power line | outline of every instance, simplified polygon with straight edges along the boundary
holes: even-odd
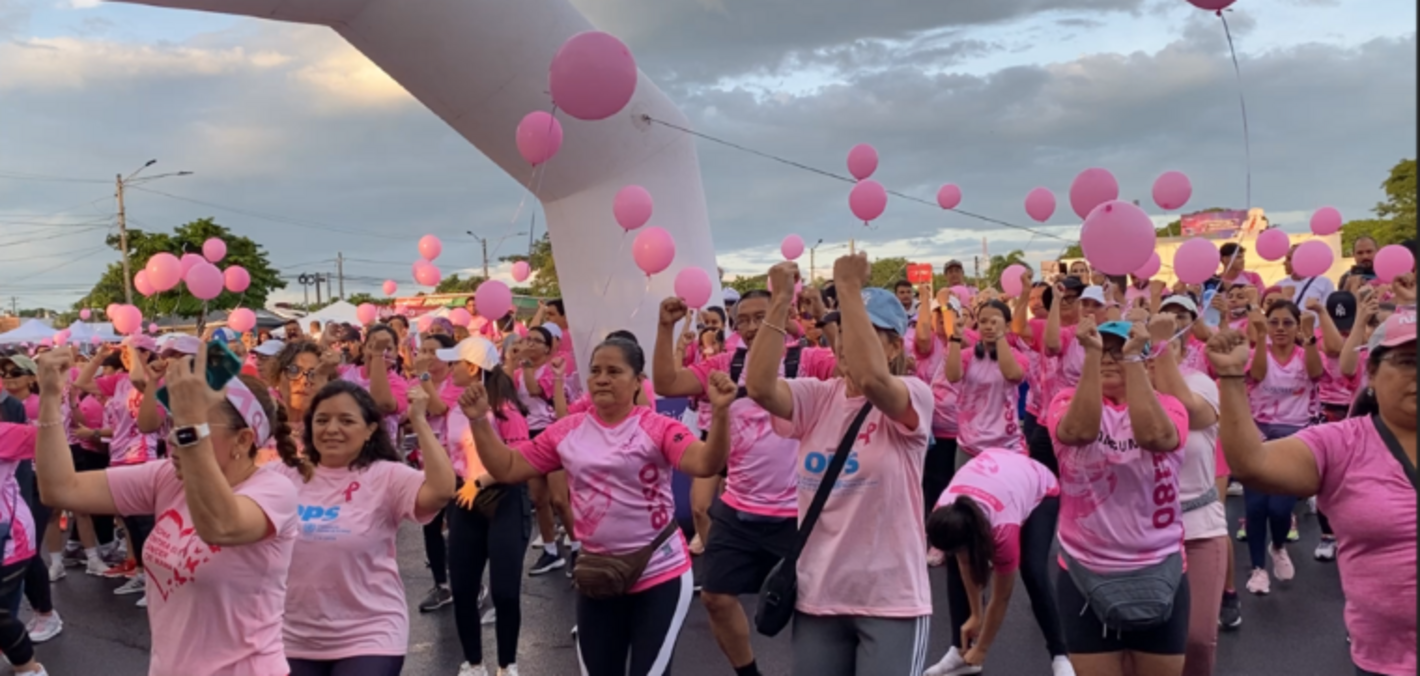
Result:
[[[112,250],[107,246],[101,246],[90,250],[86,253],[75,256],[61,263],[36,272],[28,272],[24,273],[24,277],[41,277],[48,274],[107,250]],[[13,284],[14,286],[23,288],[27,285],[19,284]]]
[[[109,183],[109,181],[101,179],[90,179],[26,173],[0,170],[0,179],[54,182],[81,183]]]
[[[46,241],[68,237],[88,231],[99,229],[107,229],[108,226],[89,226],[89,227],[47,236],[13,241],[0,241],[0,246],[12,246],[42,241]]]
[[[281,224],[352,235],[392,240],[407,241],[409,237],[376,233],[337,227],[313,221],[261,213],[217,204],[189,198],[138,186],[130,186],[131,190],[154,194],[181,201],[226,211],[237,214]]]

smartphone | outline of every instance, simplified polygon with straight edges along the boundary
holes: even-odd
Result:
[[[209,386],[214,390],[221,390],[225,385],[239,374],[242,366],[242,361],[222,341],[214,340],[208,343],[208,348],[206,368],[206,379]],[[168,390],[165,385],[159,389],[156,396],[161,405],[167,410],[171,410],[169,399]]]
[[[931,282],[933,277],[933,268],[931,263],[913,263],[907,265],[906,271],[908,281],[915,285]]]

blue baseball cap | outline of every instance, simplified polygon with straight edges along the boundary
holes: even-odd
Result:
[[[239,333],[233,329],[225,327],[216,329],[213,333],[213,339],[226,343],[238,341],[242,338]]]
[[[878,328],[894,332],[899,336],[905,336],[908,324],[908,315],[894,293],[882,288],[871,287],[863,290],[862,295],[871,323]]]
[[[1098,330],[1102,335],[1107,334],[1119,337],[1127,341],[1129,338],[1132,327],[1131,322],[1123,321],[1110,321],[1098,326]]]

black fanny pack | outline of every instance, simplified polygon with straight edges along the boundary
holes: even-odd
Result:
[[[1104,574],[1090,571],[1062,549],[1061,554],[1067,565],[1067,572],[1077,588],[1086,598],[1088,606],[1107,630],[1136,631],[1157,627],[1169,621],[1174,613],[1174,600],[1183,577],[1183,561],[1181,553],[1175,552],[1159,563],[1132,571]]]

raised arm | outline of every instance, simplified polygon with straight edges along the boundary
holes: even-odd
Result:
[[[109,487],[106,471],[77,473],[64,431],[61,424],[64,380],[72,360],[72,349],[61,347],[38,356],[40,397],[35,454],[35,467],[43,503],[51,507],[89,514],[116,514],[117,510]]]
[[[1002,327],[1002,332],[996,343],[996,350],[998,367],[1006,381],[1013,384],[1019,384],[1025,377],[1024,369],[1017,359],[1014,352],[1011,348],[1006,327]]]
[[[477,454],[486,471],[497,481],[504,484],[518,484],[544,475],[521,454],[506,445],[488,420],[489,405],[486,391],[481,383],[474,383],[467,388],[461,396],[459,402],[460,409],[468,419]]]
[[[683,300],[677,297],[667,297],[661,304],[652,364],[652,382],[655,392],[662,397],[700,396],[705,393],[699,381],[683,363],[683,353],[677,350],[676,324],[688,315],[688,309]]]
[[[85,363],[74,385],[75,388],[92,395],[100,395],[101,393],[95,381],[95,377],[103,362],[112,352],[112,348],[105,344],[92,359]]]
[[[392,349],[389,336],[386,332],[382,331],[375,334],[366,344],[366,351],[364,361],[369,370],[369,391],[382,415],[392,415],[399,411],[399,403],[395,398],[390,383],[390,377],[384,354],[386,350]]]
[[[716,371],[710,375],[708,397],[712,405],[712,421],[705,440],[692,442],[683,453],[678,467],[681,471],[694,477],[707,478],[717,476],[725,466],[729,452],[731,435],[728,409],[736,398],[738,388],[726,373]]]
[[[455,494],[457,478],[447,451],[436,435],[427,419],[429,404],[439,397],[432,398],[421,388],[409,388],[408,393],[409,406],[408,411],[409,424],[415,433],[423,462],[425,479],[416,496],[416,514],[420,519],[431,517],[446,507]]]
[[[1031,334],[1029,327],[1029,304],[1032,287],[1032,275],[1028,270],[1021,274],[1021,292],[1011,301],[1012,318],[1010,330],[1028,344],[1034,345],[1034,338]]]
[[[1084,350],[1084,360],[1079,381],[1066,411],[1056,428],[1056,438],[1063,444],[1074,446],[1086,445],[1093,442],[1098,438],[1101,426],[1103,399],[1101,377],[1102,340],[1092,316],[1081,317],[1075,336]]]
[[[1220,389],[1220,425],[1219,438],[1232,475],[1245,485],[1267,493],[1298,496],[1313,496],[1319,491],[1321,480],[1314,456],[1305,443],[1293,437],[1265,442],[1252,417],[1243,376],[1248,357],[1247,339],[1238,332],[1224,329],[1218,332],[1208,343],[1208,357],[1217,375]]]
[[[749,397],[772,415],[782,419],[791,419],[793,414],[793,396],[788,384],[779,377],[779,366],[784,357],[783,323],[787,317],[789,305],[792,301],[792,293],[799,274],[797,265],[791,262],[781,262],[769,270],[769,279],[773,288],[769,308],[756,337],[748,353],[744,374],[746,390]]]
[[[1180,370],[1171,339],[1178,328],[1174,316],[1164,313],[1151,315],[1148,324],[1148,330],[1153,352],[1153,378],[1155,389],[1159,392],[1179,399],[1189,415],[1189,429],[1194,430],[1204,429],[1216,423],[1218,418],[1218,412],[1207,400],[1192,390]]]
[[[948,340],[947,354],[944,363],[944,375],[949,383],[960,383],[964,375],[963,362],[963,341],[960,335],[952,333]]]
[[[865,252],[838,258],[834,267],[834,280],[839,290],[839,301],[843,327],[843,357],[852,381],[863,393],[870,403],[888,417],[909,429],[914,429],[921,423],[911,401],[911,395],[904,381],[891,373],[881,340],[869,317],[862,293],[872,271]]]
[[[1324,374],[1324,365],[1315,335],[1315,329],[1316,315],[1310,314],[1304,314],[1301,321],[1304,356],[1304,363],[1308,377],[1314,380],[1320,379]]]
[[[916,354],[921,355],[931,354],[935,337],[933,333],[931,305],[932,297],[932,285],[930,281],[918,285],[918,320],[914,328],[913,342]]]
[[[1045,351],[1048,356],[1060,356],[1062,348],[1060,307],[1063,303],[1064,287],[1063,283],[1057,283],[1053,290],[1052,301],[1048,311],[1043,340]]]
[[[1339,355],[1345,341],[1330,315],[1325,309],[1321,302],[1315,298],[1307,299],[1306,309],[1316,317],[1322,332],[1322,349],[1324,354],[1335,359]]]
[[[554,412],[557,419],[567,417],[569,410],[569,403],[567,399],[567,391],[565,386],[566,370],[566,361],[564,357],[559,356],[552,358],[549,362],[549,368],[553,374],[553,381],[554,385],[553,398]]]
[[[1166,453],[1178,450],[1182,442],[1177,428],[1169,418],[1155,391],[1144,362],[1144,349],[1149,337],[1142,323],[1136,322],[1132,325],[1131,334],[1123,350],[1124,357],[1122,367],[1126,385],[1126,404],[1134,439],[1143,450],[1159,453]]]
[[[1344,378],[1351,378],[1355,376],[1360,366],[1360,349],[1367,343],[1365,334],[1370,321],[1377,311],[1379,306],[1378,298],[1373,294],[1360,302],[1357,316],[1351,332],[1344,343],[1338,359],[1339,370]]]

